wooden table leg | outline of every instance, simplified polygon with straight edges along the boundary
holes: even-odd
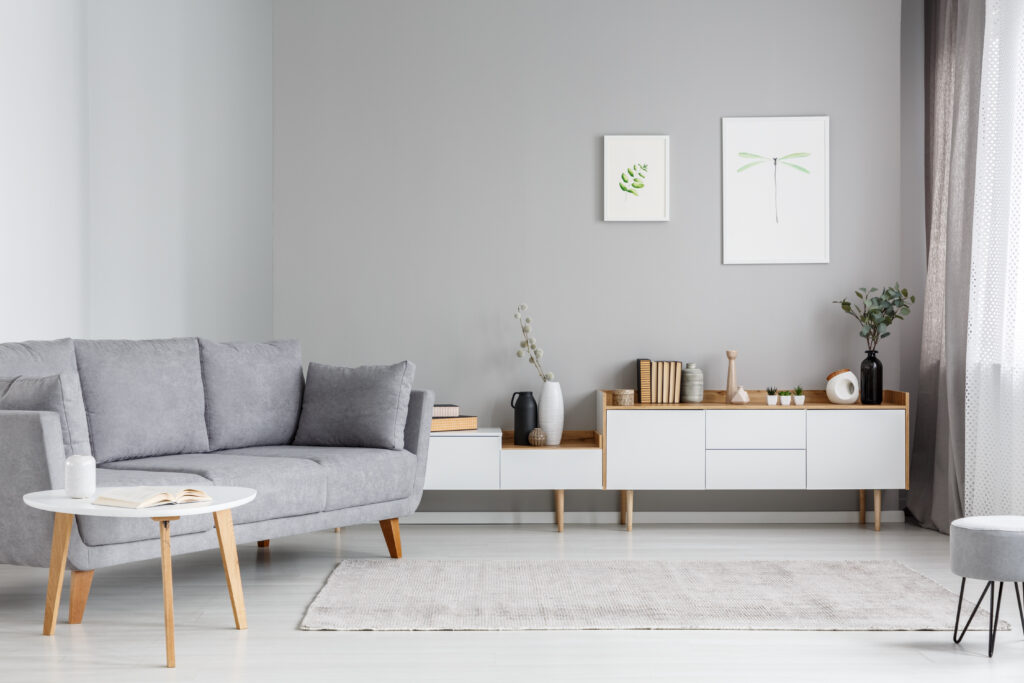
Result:
[[[162,579],[165,624],[166,662],[168,668],[175,668],[174,624],[172,570],[169,522],[178,520],[179,517],[152,518],[158,522],[160,530]]]
[[[557,529],[559,533],[563,532],[564,526],[564,490],[555,490],[555,509]]]
[[[624,525],[626,522],[626,491],[622,490],[620,493],[620,525]]]
[[[627,490],[625,493],[625,499],[626,503],[625,508],[625,522],[627,531],[631,533],[633,524],[633,510],[634,490]]]
[[[866,522],[866,497],[865,490],[861,489],[859,492],[859,513],[858,520],[860,525],[864,525]]]
[[[55,628],[59,609],[67,559],[70,535],[75,515],[63,513],[55,513],[51,550],[50,566],[44,615],[43,635],[53,635]]]
[[[220,547],[221,555],[236,626],[240,630],[247,630],[247,620],[239,568],[236,543],[234,535],[232,518],[230,510],[224,510],[213,513],[216,528]]]
[[[71,576],[70,596],[69,619],[69,624],[78,624],[82,623],[84,612],[88,599],[94,574],[93,570],[87,571],[72,571]]]
[[[882,506],[881,508],[882,491],[876,489],[874,492],[874,528],[876,532],[881,530],[881,520]]]

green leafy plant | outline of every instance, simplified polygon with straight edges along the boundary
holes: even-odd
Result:
[[[639,196],[638,190],[645,187],[648,168],[647,164],[642,164],[638,163],[622,172],[619,184],[620,189],[624,192]]]
[[[790,396],[791,394],[792,393],[788,390],[782,390],[778,391],[778,396]]]
[[[798,385],[793,391],[793,395],[797,396],[801,396],[804,395],[804,391],[802,387]]]
[[[910,312],[910,305],[916,302],[916,298],[910,294],[906,288],[901,288],[898,282],[892,286],[886,287],[879,292],[878,288],[860,288],[854,292],[858,302],[852,303],[847,298],[832,302],[840,305],[843,311],[856,319],[861,326],[859,335],[867,340],[868,351],[876,350],[879,340],[890,335],[889,329],[896,320],[903,320]]]
[[[516,352],[517,358],[528,358],[531,365],[535,367],[543,381],[552,381],[555,377],[554,373],[544,371],[541,361],[545,351],[538,347],[536,338],[532,335],[532,319],[525,314],[528,308],[527,304],[523,303],[516,307],[514,317],[520,324],[522,339]]]
[[[809,157],[811,153],[803,152],[797,152],[775,157],[770,157],[741,151],[738,156],[745,160],[754,159],[737,168],[737,173],[742,172],[765,163],[771,162],[772,166],[773,194],[773,205],[776,225],[779,221],[778,210],[778,167],[780,162],[784,165],[806,174],[810,174],[810,170],[803,166],[789,161],[791,159]]]
[[[766,390],[766,394],[770,396],[775,396],[778,392],[777,388],[773,386],[769,386]]]

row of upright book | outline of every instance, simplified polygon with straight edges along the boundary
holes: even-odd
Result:
[[[637,399],[640,404],[669,404],[682,402],[682,379],[683,363],[678,361],[654,361],[647,359],[637,359]]]
[[[459,406],[452,404],[434,404],[433,409],[431,428],[432,432],[475,430],[478,428],[478,418],[475,416],[461,415]]]

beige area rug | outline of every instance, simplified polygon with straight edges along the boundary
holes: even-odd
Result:
[[[744,561],[418,560],[347,560],[339,564],[310,606],[300,626],[302,630],[632,630],[637,629],[847,631],[952,631],[958,596],[932,580],[896,561]],[[980,609],[970,629],[988,628],[988,614]],[[973,605],[965,603],[965,619]],[[1001,621],[1001,631],[1010,627]]]

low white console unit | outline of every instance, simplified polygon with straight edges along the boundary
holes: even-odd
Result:
[[[605,441],[605,488],[621,490],[622,522],[631,529],[633,492],[637,490],[851,489],[860,491],[860,522],[865,520],[865,490],[874,490],[875,530],[880,530],[881,490],[909,488],[908,418],[909,394],[887,390],[882,405],[838,405],[829,403],[822,392],[808,392],[804,406],[766,406],[763,392],[751,392],[751,403],[739,405],[725,403],[724,391],[706,391],[704,403],[611,406],[611,391],[599,391],[597,423]]]

